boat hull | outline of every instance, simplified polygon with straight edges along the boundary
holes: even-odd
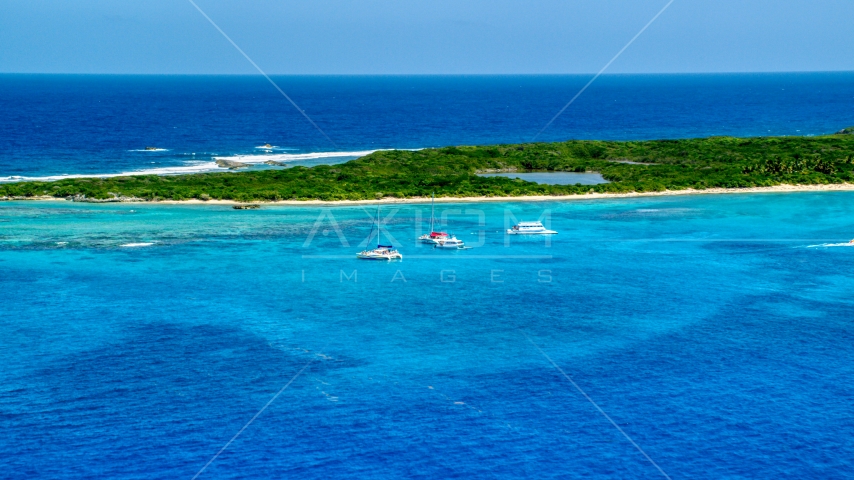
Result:
[[[528,232],[522,231],[508,230],[505,232],[509,235],[553,235],[559,232],[551,230],[537,231],[532,231]]]
[[[359,259],[370,260],[383,260],[388,261],[393,260],[402,259],[402,255],[398,253],[398,254],[389,255],[367,254],[360,253],[355,256]]]
[[[448,239],[450,237],[447,235],[428,235],[426,234],[419,237],[418,239],[421,243],[430,244],[437,244],[443,241]]]

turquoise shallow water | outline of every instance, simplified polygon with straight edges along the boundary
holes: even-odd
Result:
[[[504,173],[482,174],[480,176],[489,177],[497,177],[516,178],[528,181],[542,184],[565,185],[572,185],[576,184],[587,185],[592,185],[608,183],[599,173],[556,172],[520,172],[518,173]]]
[[[853,247],[812,245],[847,243],[854,235],[854,193],[798,193],[523,203],[442,204],[436,208],[445,228],[475,248],[439,253],[412,241],[426,229],[429,205],[383,206],[384,244],[390,237],[406,257],[400,262],[360,262],[353,257],[371,230],[372,207],[266,207],[257,211],[236,211],[227,206],[87,205],[69,203],[0,202],[0,432],[0,470],[5,478],[192,477],[284,386],[294,381],[198,478],[579,477],[655,478],[659,473],[541,354],[526,335],[583,388],[672,478],[843,477],[854,475],[854,402]],[[541,218],[561,233],[550,238],[506,238],[505,222]]]

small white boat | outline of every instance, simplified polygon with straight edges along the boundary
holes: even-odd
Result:
[[[256,149],[271,150],[277,147],[275,147],[268,143],[269,144],[267,144],[261,146],[255,147]]]
[[[548,235],[557,234],[557,231],[546,229],[541,222],[537,221],[533,222],[521,222],[506,231],[507,234],[512,235]]]
[[[376,249],[362,251],[356,255],[358,259],[377,260],[387,260],[402,259],[402,255],[395,249],[391,246],[378,245]]]
[[[434,248],[453,249],[461,249],[465,247],[465,243],[454,236],[443,239],[437,241]]]
[[[377,220],[376,224],[377,232],[377,240],[378,244],[376,249],[367,250],[357,253],[356,257],[359,259],[372,260],[388,260],[403,259],[402,254],[397,251],[392,245],[381,245],[380,214],[380,207],[378,204],[377,209]],[[372,231],[369,238],[369,240],[372,236]]]

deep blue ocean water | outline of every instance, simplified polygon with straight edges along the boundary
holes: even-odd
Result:
[[[190,478],[284,386],[293,381],[199,478],[662,478],[658,472],[538,351],[535,344],[570,376],[671,478],[842,478],[854,475],[854,299],[854,248],[838,246],[854,236],[854,193],[716,195],[539,203],[440,204],[436,210],[442,226],[475,248],[443,253],[414,243],[425,229],[430,205],[383,206],[383,241],[397,244],[406,258],[400,262],[363,262],[353,257],[371,231],[373,207],[265,207],[258,211],[236,211],[227,206],[84,205],[67,202],[0,202],[0,365],[0,471],[3,478]],[[538,217],[561,233],[551,239],[506,237],[505,223]]]
[[[372,230],[373,207],[265,207],[256,212],[215,205],[81,204],[66,202],[0,202],[0,478],[191,478],[278,393],[282,392],[198,478],[664,478],[548,360],[553,360],[672,478],[845,478],[854,476],[854,303],[854,248],[844,246],[854,235],[854,193],[712,195],[533,203],[440,204],[436,213],[441,225],[474,248],[442,253],[413,242],[427,227],[429,205],[384,206],[383,243],[395,243],[405,256],[401,263],[370,263],[354,259]],[[212,156],[263,155],[254,147],[270,142],[278,156],[448,145],[528,141],[586,81],[587,77],[280,77],[280,84],[336,142],[333,147],[261,79],[250,77],[161,77],[0,75],[0,177],[204,168]],[[607,76],[600,79],[542,136],[541,140],[679,138],[713,135],[815,135],[853,125],[854,73],[753,75]],[[561,233],[552,238],[509,238],[502,232],[515,221],[539,218]],[[347,160],[316,155],[306,163]],[[162,147],[161,152],[138,152],[146,146]]]
[[[168,76],[0,75],[0,180],[13,176],[29,177],[145,171],[167,168],[214,168],[211,157],[264,154],[255,147],[270,143],[279,160],[290,160],[286,155],[329,152],[356,152],[384,148],[418,148],[465,144],[513,143],[530,141],[588,80],[590,76],[383,76],[274,77],[277,82],[333,140],[334,146],[319,133],[261,76]],[[831,133],[854,123],[854,73],[819,73],[702,75],[606,75],[597,80],[538,140],[547,141],[574,139],[646,139],[700,137],[714,135],[814,135]],[[158,152],[139,151],[147,146],[160,147]],[[337,157],[318,161],[342,161],[352,157]]]

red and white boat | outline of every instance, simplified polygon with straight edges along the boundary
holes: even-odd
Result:
[[[445,240],[449,239],[449,235],[444,232],[431,232],[430,234],[426,234],[419,237],[419,239],[422,243],[437,244]]]
[[[445,232],[437,232],[433,231],[434,225],[434,195],[431,195],[431,212],[430,233],[422,235],[417,239],[422,243],[424,243],[436,245],[445,240],[449,239],[449,235]]]

